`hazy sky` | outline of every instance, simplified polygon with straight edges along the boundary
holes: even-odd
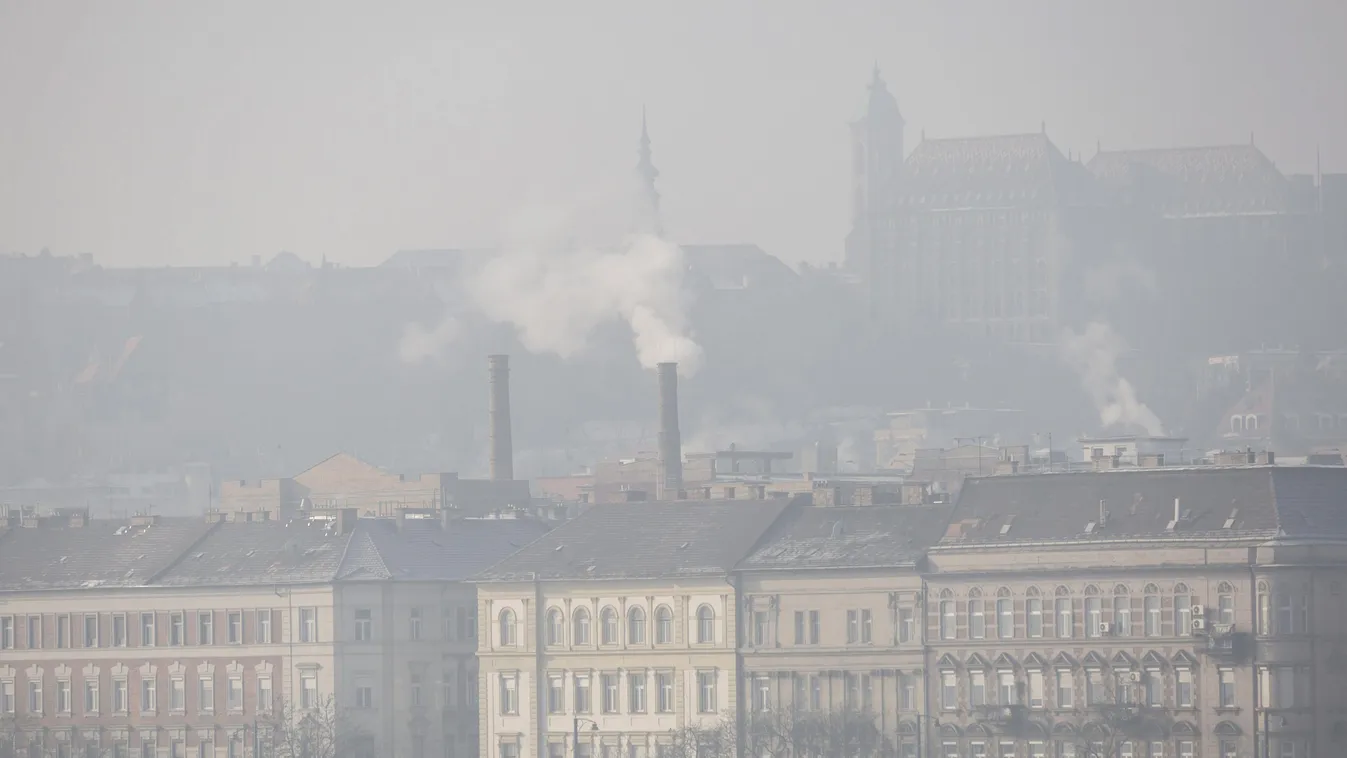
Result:
[[[1326,170],[1347,171],[1346,2],[1335,0],[897,2],[880,0],[665,2],[175,2],[0,0],[0,251],[90,252],[112,265],[217,263],[287,250],[353,265],[375,264],[400,247],[482,246],[498,241],[506,220],[531,203],[563,203],[632,170],[643,103],[647,106],[668,231],[681,242],[753,241],[790,262],[838,260],[848,221],[847,121],[859,114],[871,66],[878,61],[907,118],[909,150],[924,129],[929,137],[1037,131],[1041,121],[1062,150],[1183,145],[1256,142],[1286,171],[1311,171],[1320,145]]]

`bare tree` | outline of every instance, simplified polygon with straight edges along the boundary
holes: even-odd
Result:
[[[1123,744],[1163,739],[1167,733],[1169,718],[1167,712],[1135,703],[1115,702],[1114,698],[1105,695],[1107,702],[1088,706],[1078,722],[1074,737],[1077,754],[1081,758],[1118,758]],[[1134,752],[1140,754],[1139,746],[1133,744]]]
[[[747,753],[756,756],[770,756],[774,758],[793,758],[801,756],[828,756],[832,758],[873,758],[892,755],[896,752],[894,744],[883,735],[876,725],[876,715],[869,710],[848,709],[826,711],[802,711],[791,709],[779,709],[749,714],[746,718],[744,741]]]
[[[738,729],[734,718],[727,716],[709,725],[700,726],[689,725],[672,731],[672,743],[659,747],[659,758],[736,758],[738,742]]]
[[[268,721],[259,723],[259,758],[368,758],[373,756],[373,742],[370,735],[342,714],[333,697],[329,696],[312,709],[298,709],[288,702],[282,702]]]

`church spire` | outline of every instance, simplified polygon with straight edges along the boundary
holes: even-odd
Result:
[[[646,110],[643,105],[641,134],[639,146],[639,161],[637,167],[637,174],[640,181],[641,205],[642,216],[640,230],[662,235],[662,226],[660,221],[659,196],[655,183],[659,173],[653,164],[651,146],[648,130]]]

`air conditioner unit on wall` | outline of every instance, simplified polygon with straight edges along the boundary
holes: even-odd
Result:
[[[1099,636],[1109,636],[1112,632],[1112,624],[1105,622],[1099,622],[1097,629]]]
[[[1192,619],[1191,626],[1191,631],[1196,634],[1199,633],[1203,633],[1207,631],[1207,626],[1206,619],[1201,617],[1196,617]]]
[[[1204,617],[1206,613],[1205,606],[1199,604],[1191,606],[1191,615],[1195,618]]]

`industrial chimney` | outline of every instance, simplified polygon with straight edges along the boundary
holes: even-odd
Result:
[[[489,455],[490,477],[493,481],[507,481],[514,480],[510,408],[508,355],[492,355],[488,357],[489,369],[490,398],[489,403],[490,426]]]
[[[659,477],[656,486],[656,499],[663,501],[678,499],[683,488],[683,476],[681,454],[681,436],[679,428],[677,363],[666,362],[657,364],[659,391]]]

